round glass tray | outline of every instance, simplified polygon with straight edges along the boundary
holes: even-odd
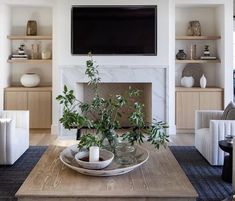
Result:
[[[133,163],[134,164],[126,165],[122,165],[116,162],[115,157],[114,159],[110,165],[104,169],[98,170],[85,169],[78,165],[74,157],[78,152],[79,151],[77,147],[77,145],[73,145],[66,148],[61,152],[60,157],[61,162],[66,166],[82,174],[93,176],[111,176],[124,174],[129,172],[135,169],[143,164],[148,160],[149,156],[149,152],[143,148],[139,146],[135,146],[136,148],[136,152],[135,159]]]

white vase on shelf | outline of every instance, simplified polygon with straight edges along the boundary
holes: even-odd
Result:
[[[189,87],[193,87],[194,83],[194,79],[191,75],[190,77],[185,76],[181,78],[181,86],[191,88]]]
[[[207,82],[207,80],[205,76],[204,77],[204,73],[200,79],[200,84],[201,88],[206,88]]]
[[[23,75],[22,75],[20,80],[21,84],[25,87],[35,87],[39,85],[40,83],[40,78],[38,74],[34,73],[27,73]]]

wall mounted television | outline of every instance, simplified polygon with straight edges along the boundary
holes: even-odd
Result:
[[[89,51],[96,55],[157,55],[157,6],[145,6],[135,5],[133,6],[73,6],[71,14],[71,53],[74,55],[87,54]]]

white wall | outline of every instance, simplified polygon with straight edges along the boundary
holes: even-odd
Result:
[[[11,19],[10,14],[10,10],[8,6],[4,4],[0,4],[0,55],[1,53],[0,60],[0,109],[3,109],[4,105],[3,98],[4,100],[4,88],[8,86],[10,81],[10,67],[8,63],[6,62],[9,55],[8,54],[10,49],[10,45],[8,40],[6,40],[6,34],[7,36],[10,32],[10,21]]]
[[[222,6],[218,7],[216,11],[217,21],[217,26],[220,32],[221,38],[220,42],[219,40],[218,42],[218,46],[220,51],[219,53],[221,58],[221,66],[217,66],[216,71],[217,69],[217,75],[220,75],[220,79],[218,79],[219,86],[224,88],[224,106],[226,107],[229,102],[234,100],[233,99],[233,9],[232,11],[233,5],[233,1],[231,0],[227,0],[225,4]]]
[[[166,115],[168,120],[169,126],[170,124],[169,130],[169,134],[175,134],[176,132],[175,119],[175,0],[170,0],[169,3],[169,16],[170,14],[169,21],[169,47],[169,67],[167,70],[167,78],[168,82],[167,89],[167,95],[166,104],[169,112]]]
[[[231,101],[233,101],[233,47],[232,43],[233,39],[233,0],[226,0],[226,3],[224,9],[225,14],[224,23],[224,48],[225,52],[224,67],[225,72],[224,73],[225,77],[224,75],[225,82],[224,80],[224,87],[225,91],[224,94],[225,98],[224,99],[225,106]]]
[[[26,33],[26,29],[27,21],[30,20],[36,20],[37,22],[37,34],[40,35],[51,35],[52,33],[52,9],[48,7],[30,6],[11,6],[12,17],[11,20],[12,30],[12,34],[24,34]]]

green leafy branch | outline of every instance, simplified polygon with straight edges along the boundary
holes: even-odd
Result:
[[[111,146],[115,146],[116,129],[120,128],[120,121],[124,113],[129,116],[128,120],[132,128],[131,130],[123,134],[123,140],[126,140],[133,145],[135,142],[142,143],[144,142],[145,138],[158,149],[161,145],[165,145],[168,141],[167,129],[168,127],[167,123],[161,121],[159,122],[155,121],[152,123],[145,122],[144,112],[143,111],[144,105],[136,101],[135,98],[141,96],[141,91],[129,87],[128,91],[123,95],[113,95],[105,99],[99,95],[99,84],[101,80],[99,76],[98,65],[96,66],[91,54],[89,52],[89,59],[86,63],[87,67],[85,73],[89,80],[88,84],[93,86],[94,93],[94,97],[91,102],[84,103],[76,99],[73,90],[69,90],[65,85],[62,95],[57,96],[56,98],[63,107],[63,114],[60,120],[65,129],[88,127],[95,130],[95,135],[87,134],[82,136],[81,141],[79,146],[88,148],[90,146],[97,145],[101,146],[105,138]]]

